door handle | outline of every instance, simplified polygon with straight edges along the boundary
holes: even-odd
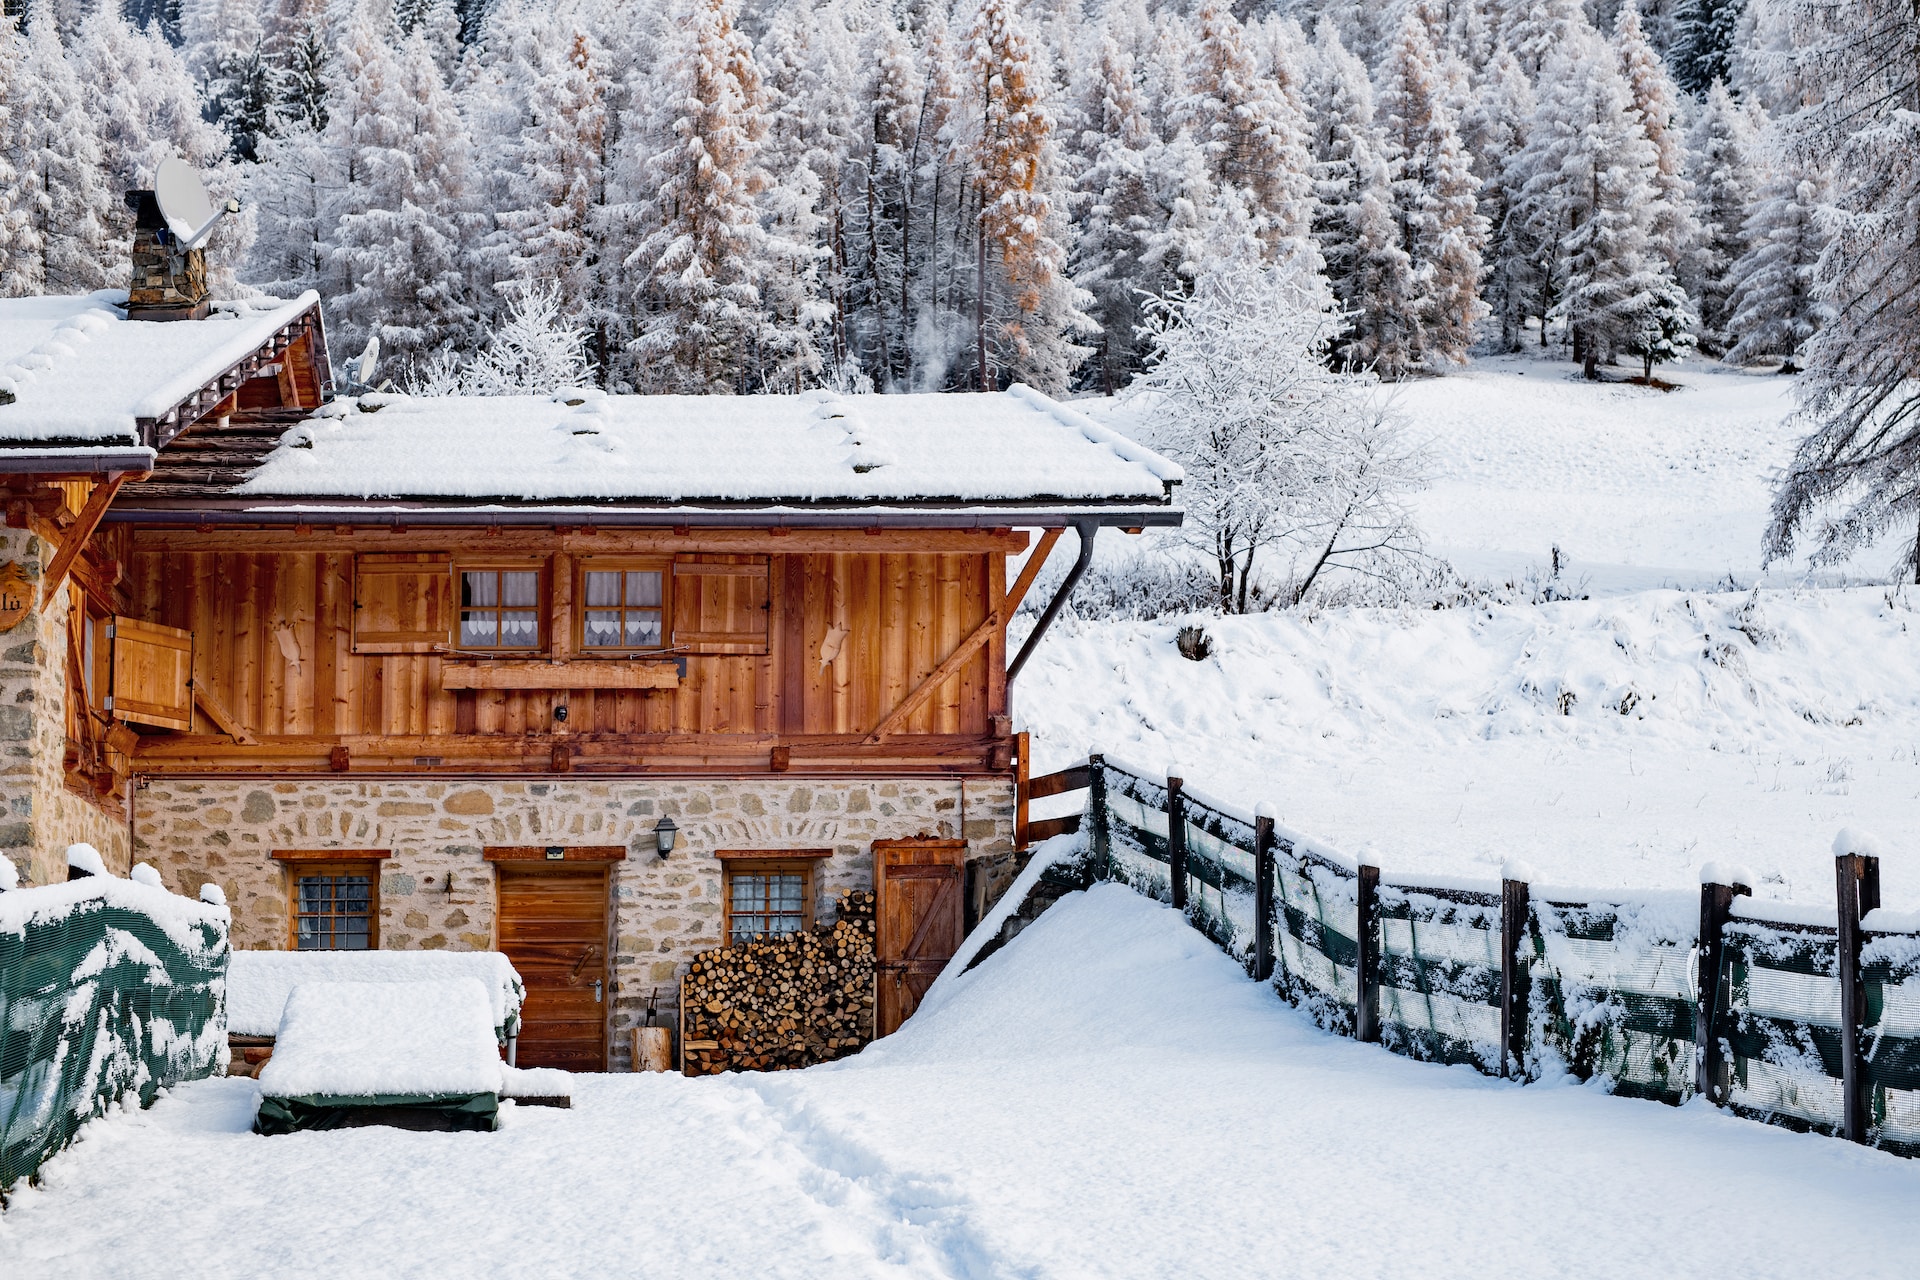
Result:
[[[602,980],[596,979],[593,984],[595,999],[596,1003],[602,1003]]]

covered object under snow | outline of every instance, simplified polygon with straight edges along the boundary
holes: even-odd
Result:
[[[378,1123],[410,1128],[492,1130],[505,1075],[492,1027],[491,1001],[486,986],[473,977],[400,983],[320,982],[297,985],[288,996],[277,1033],[274,1055],[258,1076],[262,1097],[254,1129],[264,1135]]]
[[[276,1035],[290,993],[299,985],[310,983],[400,983],[441,982],[467,977],[481,982],[489,995],[490,1024],[500,1042],[516,1033],[525,987],[505,954],[498,952],[399,951],[282,951],[238,950],[233,953],[229,970],[227,996],[228,1032],[235,1036],[264,1037]]]

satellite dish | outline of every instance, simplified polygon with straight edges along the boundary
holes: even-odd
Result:
[[[237,202],[229,201],[225,210],[216,210],[196,172],[179,157],[169,157],[159,165],[154,182],[155,197],[168,228],[182,251],[198,248],[209,236],[223,213],[237,211]]]

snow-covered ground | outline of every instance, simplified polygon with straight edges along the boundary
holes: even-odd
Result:
[[[1699,1104],[1678,1111],[1569,1084],[1508,1085],[1463,1069],[1419,1064],[1319,1032],[1168,911],[1111,884],[1067,899],[896,1036],[841,1064],[778,1075],[580,1077],[573,1111],[515,1109],[497,1134],[420,1134],[368,1129],[262,1138],[247,1133],[257,1086],[234,1078],[183,1087],[151,1109],[99,1122],[0,1218],[0,1274],[26,1280],[183,1274],[357,1277],[484,1276],[1145,1278],[1711,1274],[1753,1277],[1910,1275],[1910,1215],[1920,1196],[1920,1163],[1735,1119]]]
[[[1760,894],[1823,903],[1832,899],[1831,841],[1843,826],[1876,830],[1890,850],[1882,869],[1889,905],[1920,907],[1920,736],[1920,591],[1821,583],[1886,577],[1896,546],[1864,552],[1840,575],[1807,576],[1804,563],[1759,570],[1772,477],[1792,456],[1791,380],[1692,363],[1664,373],[1682,384],[1673,392],[1578,381],[1567,364],[1513,356],[1400,388],[1399,399],[1437,477],[1418,505],[1430,544],[1468,578],[1497,583],[1549,570],[1553,546],[1566,558],[1560,586],[1590,600],[1438,610],[1326,610],[1201,621],[1217,641],[1213,658],[1189,663],[1173,647],[1175,623],[1059,623],[1016,685],[1016,715],[1034,733],[1036,768],[1046,770],[1100,749],[1156,771],[1178,762],[1192,786],[1247,806],[1270,800],[1286,824],[1388,868],[1486,876],[1517,859],[1553,883],[1632,888],[1685,888],[1705,861],[1743,863],[1761,875]],[[1125,408],[1094,405],[1097,415],[1125,427]]]

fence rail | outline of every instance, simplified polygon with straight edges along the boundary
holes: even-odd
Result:
[[[1417,1059],[1473,1066],[1487,1074],[1534,1080],[1553,1068],[1606,1082],[1615,1093],[1677,1104],[1697,1094],[1750,1119],[1833,1135],[1907,1156],[1920,1155],[1920,915],[1880,911],[1878,859],[1852,851],[1836,855],[1837,900],[1833,909],[1757,901],[1732,872],[1711,867],[1699,893],[1572,892],[1515,879],[1472,881],[1384,874],[1283,828],[1265,809],[1251,813],[1194,791],[1185,777],[1163,778],[1096,754],[1079,766],[1022,783],[1021,798],[1087,792],[1082,816],[1044,829],[1087,833],[1089,879],[1117,879],[1184,912],[1192,924],[1323,1027]],[[1024,822],[1021,829],[1041,839],[1041,824]]]

